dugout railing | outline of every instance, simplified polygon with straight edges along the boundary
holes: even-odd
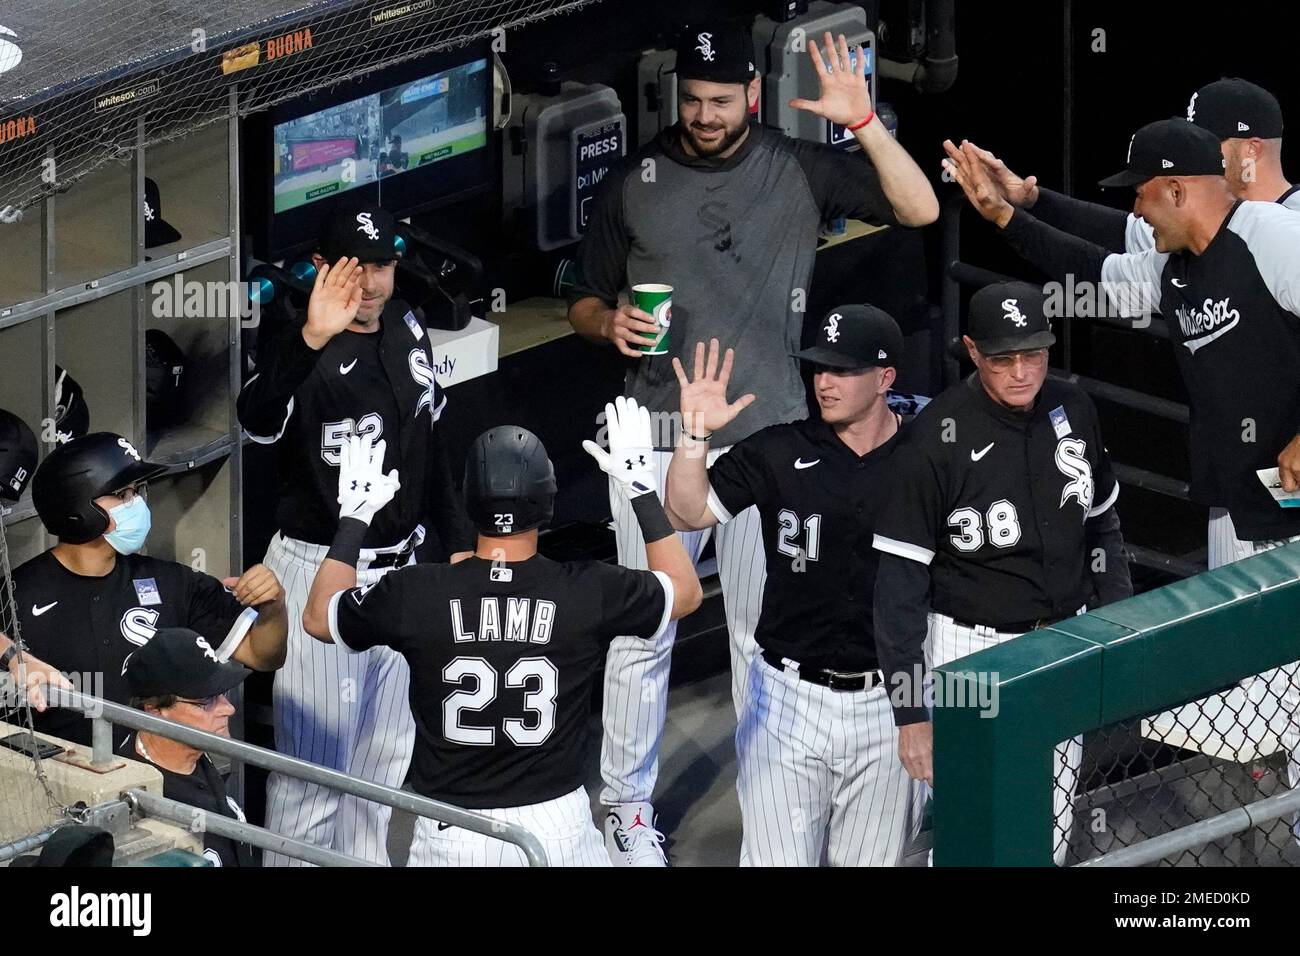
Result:
[[[1055,825],[1053,751],[1058,743],[1108,727],[1147,727],[1155,715],[1216,695],[1240,681],[1300,660],[1300,545],[1287,545],[1076,617],[936,668],[935,732],[934,861],[936,865],[1052,865]],[[1071,844],[1091,848],[1094,862],[1257,863],[1260,845],[1274,853],[1268,862],[1293,863],[1295,849],[1288,818],[1299,802],[1277,775],[1279,793],[1269,796],[1250,784],[1259,779],[1231,753],[1216,761],[1199,745],[1195,760],[1218,764],[1229,784],[1206,792],[1224,799],[1185,801],[1165,833],[1130,829],[1127,850],[1083,792],[1074,804]],[[1203,849],[1268,820],[1283,824],[1237,857]],[[1167,797],[1175,792],[1174,775],[1190,779],[1203,772],[1174,762],[1146,771]],[[1274,711],[1269,730],[1285,741],[1273,755],[1274,768],[1295,740],[1284,740],[1295,712]],[[1233,787],[1232,774],[1243,774],[1248,784]],[[1147,849],[1139,837],[1162,840]]]
[[[77,691],[49,687],[51,705],[79,710],[92,720],[92,761],[102,767],[118,760],[112,745],[114,725],[153,733],[232,760],[296,778],[412,814],[472,831],[519,847],[530,866],[548,866],[547,856],[538,838],[527,828],[495,819],[487,815],[369,781],[241,741],[216,735]],[[281,836],[257,826],[208,814],[202,820],[212,832],[261,848],[319,865],[374,865],[336,852]],[[194,819],[194,808],[141,791],[126,791],[121,797],[133,813],[189,825]]]

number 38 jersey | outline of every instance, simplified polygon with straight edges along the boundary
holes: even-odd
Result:
[[[1090,598],[1092,560],[1086,548],[1085,521],[1113,506],[1119,491],[1101,436],[1095,408],[1086,394],[1074,385],[1048,378],[1031,412],[1018,413],[993,402],[975,375],[936,398],[913,422],[906,440],[894,457],[890,499],[877,518],[874,545],[880,550],[930,566],[932,609],[959,620],[993,626],[1072,614]]]
[[[504,808],[539,803],[570,793],[583,784],[586,728],[590,714],[594,679],[613,637],[622,634],[652,639],[666,628],[673,602],[673,587],[667,575],[590,561],[558,563],[537,555],[523,562],[495,563],[475,557],[452,565],[422,564],[391,571],[376,583],[335,594],[329,609],[329,631],[341,649],[359,652],[385,644],[404,655],[411,670],[410,703],[417,728],[410,783],[419,794],[470,808]]]

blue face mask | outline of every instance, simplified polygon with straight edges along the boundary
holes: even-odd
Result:
[[[122,555],[128,555],[138,552],[145,542],[151,528],[151,514],[147,504],[143,497],[137,496],[129,502],[110,509],[109,513],[116,525],[114,530],[104,535],[105,539],[115,551]]]

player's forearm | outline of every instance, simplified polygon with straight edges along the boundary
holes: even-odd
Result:
[[[353,517],[340,518],[338,529],[326,558],[321,564],[313,581],[303,613],[303,628],[316,639],[326,643],[334,643],[329,627],[329,605],[335,594],[356,586],[356,564],[368,524]]]
[[[1109,253],[1101,246],[1068,234],[1041,221],[1023,210],[1017,209],[999,233],[1009,246],[1027,261],[1055,280],[1064,282],[1067,276],[1073,275],[1075,282],[1100,282],[1102,277],[1102,264]]]
[[[680,539],[670,525],[657,495],[649,493],[633,498],[631,504],[644,538],[649,569],[666,574],[674,586],[673,605],[669,618],[676,620],[695,611],[702,601],[702,589],[695,568]]]
[[[278,670],[284,664],[287,654],[288,616],[285,604],[281,600],[263,605],[258,608],[259,615],[256,624],[250,629],[247,640],[250,651],[248,666],[255,670],[266,672]]]
[[[1113,505],[1100,515],[1088,519],[1085,526],[1088,554],[1097,606],[1103,606],[1127,598],[1133,594],[1130,568],[1125,550],[1119,518]]]
[[[909,154],[884,127],[877,118],[853,133],[866,157],[875,167],[883,191],[900,225],[918,227],[935,222],[939,214],[939,204],[933,188],[924,173]]]
[[[878,655],[893,709],[894,723],[899,726],[928,721],[929,715],[923,703],[924,646],[929,608],[929,569],[918,562],[886,553],[880,553],[874,592],[874,633]]]
[[[1033,206],[1033,215],[1042,222],[1072,235],[1096,244],[1112,252],[1126,252],[1127,213],[1110,207],[1073,198],[1040,186],[1038,199]]]
[[[568,320],[576,332],[583,338],[596,343],[607,343],[609,339],[609,317],[612,311],[608,305],[600,298],[593,296],[577,300],[568,308]]]
[[[674,528],[685,531],[700,530],[715,525],[717,520],[708,505],[709,486],[707,463],[707,443],[696,442],[682,434],[672,456],[666,482],[664,509]]]
[[[321,353],[310,348],[303,339],[299,327],[291,326],[278,337],[269,351],[260,351],[257,372],[242,388],[237,399],[237,412],[240,423],[250,434],[265,437],[278,434],[283,427],[293,395],[315,367]]]

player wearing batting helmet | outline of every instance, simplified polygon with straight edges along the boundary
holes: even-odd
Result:
[[[558,563],[537,554],[538,529],[550,520],[556,487],[553,468],[539,440],[524,428],[503,425],[481,435],[470,450],[465,468],[464,497],[479,535],[474,555],[453,565],[422,564],[398,570],[359,588],[356,563],[367,524],[391,500],[399,485],[397,470],[383,471],[383,445],[354,435],[344,446],[338,489],[341,508],[335,540],[313,583],[303,620],[308,633],[350,655],[380,646],[392,647],[409,661],[417,732],[411,784],[416,792],[529,828],[541,841],[551,865],[609,866],[611,862],[593,822],[584,785],[583,755],[592,686],[613,636],[627,633],[651,642],[673,621],[696,609],[703,597],[693,566],[660,506],[653,479],[649,414],[621,396],[607,408],[609,451],[584,443],[629,498],[645,535],[649,571],[636,571],[597,561]],[[522,865],[522,852],[491,837],[423,818],[417,822],[410,865]]]
[[[165,466],[145,460],[127,438],[99,431],[57,446],[40,464],[32,481],[33,501],[43,526],[60,543],[13,570],[13,585],[20,639],[40,661],[66,673],[102,675],[103,687],[83,688],[124,705],[131,697],[122,669],[127,656],[146,644],[160,627],[187,627],[204,636],[215,648],[233,634],[246,633],[233,658],[254,670],[273,671],[284,662],[287,622],[283,591],[275,574],[261,564],[223,581],[179,563],[140,554],[153,524],[143,485],[163,473]],[[36,729],[85,745],[91,742],[90,724],[79,711],[54,708],[36,716]],[[256,622],[249,628],[245,608],[256,608]]]
[[[922,687],[922,664],[938,666],[1132,593],[1115,503],[1119,489],[1102,441],[1096,409],[1079,387],[1047,376],[1048,348],[1054,341],[1041,292],[1021,282],[987,286],[972,297],[965,345],[977,371],[933,400],[912,423],[908,439],[893,460],[890,497],[877,515],[873,543],[880,555],[875,591],[875,638],[890,684],[912,691],[893,700],[895,721],[900,725],[900,756],[912,777],[934,783],[931,726]],[[1054,859],[1063,862],[1073,821],[1072,802],[1082,750],[1079,738],[1056,747]]]
[[[848,305],[835,308],[821,321],[816,345],[797,354],[813,366],[818,416],[762,429],[737,443],[726,455],[709,455],[707,443],[692,438],[722,429],[753,400],[752,394],[726,401],[733,355],[728,349],[719,369],[718,341],[696,347],[693,379],[677,364],[684,429],[668,473],[667,511],[677,528],[700,529],[723,523],[749,506],[757,506],[762,522],[767,577],[755,636],[761,650],[750,665],[737,733],[738,787],[743,824],[740,864],[817,866],[825,843],[830,865],[896,865],[919,826],[922,784],[910,779],[898,756],[898,737],[873,634],[872,603],[877,557],[870,541],[904,420],[886,401],[904,348],[902,334],[892,317],[871,306]]]

